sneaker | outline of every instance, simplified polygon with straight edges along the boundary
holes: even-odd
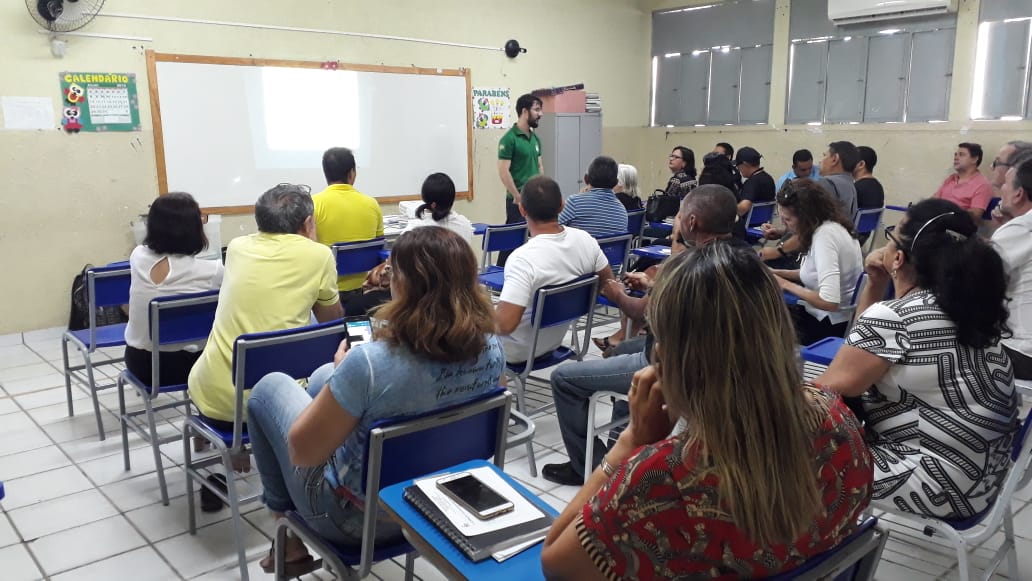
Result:
[[[574,468],[571,462],[557,464],[548,464],[543,467],[541,472],[543,477],[547,480],[558,484],[570,486],[579,486],[583,484],[584,480],[583,476],[578,474]]]

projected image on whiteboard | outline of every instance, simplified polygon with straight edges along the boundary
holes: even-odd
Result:
[[[260,168],[299,168],[317,165],[325,148],[342,146],[360,151],[361,139],[357,72],[351,71],[329,71],[318,69],[278,68],[262,68],[251,80],[253,99],[249,103],[252,134],[258,137],[253,142],[256,165]]]

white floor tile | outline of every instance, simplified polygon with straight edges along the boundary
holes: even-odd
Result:
[[[169,506],[164,506],[160,502],[125,513],[126,516],[152,544],[187,532],[189,519],[186,495],[181,495],[170,500]],[[206,513],[200,510],[199,499],[197,505],[197,526],[202,527],[229,519],[231,514],[228,508],[214,513]]]
[[[27,410],[42,407],[60,404],[63,403],[67,406],[67,392],[64,386],[60,386],[19,394],[13,396],[18,405]],[[86,394],[73,390],[73,400],[76,400],[76,406],[90,405],[86,403],[87,398]],[[84,403],[77,403],[80,401]]]
[[[158,480],[156,474],[152,473],[123,480],[101,487],[102,490],[121,511],[128,511],[161,502]],[[166,482],[170,499],[185,495],[185,475],[182,470],[173,468],[165,471]]]
[[[53,372],[40,376],[2,382],[6,392],[10,395],[20,395],[36,391],[57,387],[64,387],[65,383],[63,375],[57,372]]]
[[[42,357],[30,348],[22,345],[11,345],[0,347],[0,365],[7,369],[24,365],[43,363],[47,362],[46,358]]]
[[[52,441],[43,431],[38,428],[33,426],[4,434],[0,439],[0,456],[37,449],[51,445]]]
[[[118,514],[118,510],[97,490],[92,489],[10,511],[8,515],[16,528],[23,538],[30,540],[104,519]]]
[[[27,344],[34,344],[41,343],[46,344],[59,342],[61,337],[67,329],[67,327],[59,326],[30,331],[23,333],[23,341]]]
[[[15,413],[21,412],[21,410],[13,399],[3,394],[1,389],[0,391],[0,416]]]
[[[231,524],[229,520],[199,529],[196,535],[184,534],[156,543],[155,547],[172,565],[177,572],[185,577],[189,578],[233,564],[237,564],[237,551]],[[243,520],[242,525],[244,547],[249,560],[266,554],[270,544],[267,538],[247,522]]]
[[[136,476],[154,473],[155,467],[152,452],[149,446],[134,449],[130,451],[131,470],[125,471],[122,453],[111,455],[84,462],[78,464],[86,474],[96,485],[101,486]]]
[[[30,555],[24,546],[20,544],[0,549],[0,563],[2,563],[3,573],[3,577],[5,581],[33,581],[44,577]]]
[[[16,346],[21,345],[23,340],[22,333],[13,333],[9,334],[0,335],[0,347],[5,347]]]
[[[3,502],[4,508],[9,511],[58,498],[93,488],[93,486],[76,466],[68,466],[17,479],[4,481],[6,496]]]
[[[58,447],[52,445],[47,447],[0,457],[0,473],[5,481],[43,472],[70,465],[70,461]]]
[[[116,430],[103,441],[98,440],[95,433],[87,437],[58,444],[75,462],[80,463],[95,459],[112,455],[122,455],[122,441],[120,432]],[[128,442],[131,451],[141,447],[149,448],[149,444],[132,431],[129,431]]]
[[[8,434],[17,433],[34,427],[35,425],[29,417],[22,413],[16,414],[8,414],[4,416],[0,422],[0,437],[7,437]]]
[[[5,384],[11,381],[41,377],[55,374],[57,371],[52,365],[42,361],[30,364],[14,367],[6,367],[0,368],[0,384]],[[0,359],[0,365],[4,362]]]
[[[0,513],[0,548],[16,544],[22,541],[14,527],[6,516]]]
[[[894,563],[890,562],[883,558],[880,563],[876,571],[875,578],[878,581],[934,581],[938,577]]]
[[[543,478],[540,473],[541,469],[545,464],[566,462],[568,459],[566,455],[555,451],[542,455],[536,454],[536,458],[538,473],[538,477],[531,477],[529,473],[529,465],[526,459],[521,459],[511,463],[507,462],[505,471],[512,476],[517,478],[522,482],[530,484],[540,491],[548,492],[560,485],[548,481]]]
[[[43,537],[28,544],[40,563],[47,575],[54,575],[116,555],[124,553],[144,545],[145,541],[132,527],[123,516],[115,516],[110,518]]]
[[[42,426],[43,430],[49,434],[56,442],[61,443],[77,440],[88,437],[97,438],[96,420],[92,409],[87,400],[81,400],[76,407],[76,416],[53,421]],[[120,433],[118,420],[112,415],[102,411],[102,424],[107,437],[111,438]]]
[[[153,581],[176,580],[180,579],[154,549],[150,547],[143,547],[138,549],[81,567],[53,577],[51,581],[107,581],[132,577]]]
[[[37,423],[42,426],[56,422],[69,419],[67,412],[67,403],[60,403],[38,408],[27,410],[28,415]],[[81,408],[83,404],[76,402],[77,406]]]

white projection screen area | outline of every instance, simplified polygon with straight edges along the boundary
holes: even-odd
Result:
[[[320,162],[324,150],[338,145],[354,149],[358,166],[357,189],[386,203],[418,198],[423,179],[432,172],[444,172],[452,178],[461,198],[472,198],[471,147],[472,136],[468,69],[452,70],[346,65],[324,70],[320,63],[297,61],[269,61],[148,53],[152,112],[160,192],[189,191],[207,211],[217,213],[248,213],[260,194],[278,183],[304,183],[317,192],[326,185]]]

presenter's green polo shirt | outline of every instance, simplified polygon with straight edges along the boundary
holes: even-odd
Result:
[[[541,142],[533,131],[528,135],[522,132],[516,124],[499,141],[498,160],[511,160],[510,173],[518,190],[520,190],[529,179],[539,173],[538,159],[541,154]],[[512,194],[507,192],[507,198],[512,199]]]

